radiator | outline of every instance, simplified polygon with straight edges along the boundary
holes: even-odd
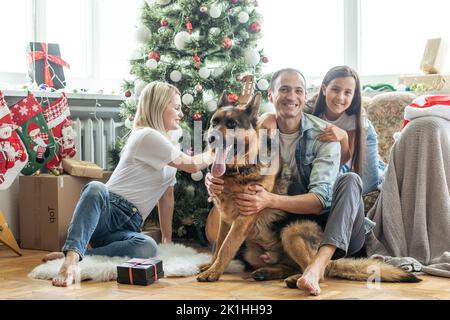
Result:
[[[85,119],[75,118],[74,121],[73,128],[75,132],[75,140],[77,151],[77,155],[73,158],[80,160],[90,161],[95,163],[103,168],[107,168],[107,150],[113,146],[116,139],[116,129],[124,124],[120,122],[115,122],[113,118],[103,118]]]

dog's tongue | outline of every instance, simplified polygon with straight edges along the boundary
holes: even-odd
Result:
[[[222,176],[225,172],[226,170],[226,166],[225,161],[226,163],[227,156],[231,148],[231,146],[227,146],[226,150],[222,149],[216,149],[214,163],[213,161],[211,172],[214,177],[218,177]]]

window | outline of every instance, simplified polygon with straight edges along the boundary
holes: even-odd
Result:
[[[398,0],[394,1],[386,0],[379,0],[375,1],[361,1],[361,32],[362,36],[361,47],[361,75],[416,73],[421,73],[420,64],[425,47],[427,39],[440,37],[450,44],[450,24],[448,16],[450,9],[450,2],[443,0]],[[445,70],[450,71],[448,62]]]
[[[312,1],[304,0],[293,1],[289,0],[279,0],[275,2],[270,0],[259,0],[257,9],[263,16],[262,30],[264,34],[261,44],[269,60],[266,70],[271,72],[284,67],[296,67],[308,77],[322,77],[332,66],[344,64],[344,5],[343,0],[316,0]]]
[[[139,15],[140,1],[135,0],[131,1],[115,0],[101,0],[99,9],[100,15],[99,20],[100,58],[99,62],[100,66],[100,74],[101,78],[120,79],[125,78],[129,74],[130,66],[128,59],[130,52],[137,47],[134,38],[134,30],[139,21]]]
[[[25,73],[27,69],[26,50],[28,44],[32,38],[31,33],[32,28],[31,25],[32,18],[31,9],[31,1],[25,1],[0,1],[0,11],[1,15],[0,22],[0,38],[1,44],[0,67],[1,72]]]
[[[46,42],[51,43],[58,43],[60,47],[61,57],[70,65],[70,69],[64,69],[66,78],[73,77],[85,78],[88,77],[87,53],[88,33],[88,11],[87,0],[67,1],[62,2],[59,0],[46,0]]]

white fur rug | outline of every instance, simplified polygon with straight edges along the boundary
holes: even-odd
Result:
[[[159,244],[157,257],[163,261],[164,277],[191,276],[199,273],[199,265],[210,262],[211,258],[211,254],[207,253],[198,253],[195,249],[179,244]],[[117,266],[131,258],[125,257],[91,256],[86,256],[79,264],[81,280],[91,280],[95,282],[102,282],[116,280],[117,276]],[[62,264],[64,259],[57,259],[42,264],[34,268],[28,275],[31,278],[49,280],[56,276]],[[227,268],[225,272],[230,273],[244,272],[244,265],[241,261],[233,260]]]

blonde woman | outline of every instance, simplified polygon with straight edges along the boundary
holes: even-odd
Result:
[[[154,207],[158,205],[163,244],[171,241],[172,223],[174,204],[173,186],[177,182],[175,177],[177,169],[192,173],[196,172],[207,167],[213,160],[208,152],[191,157],[185,154],[171,142],[168,131],[180,129],[179,125],[183,115],[179,90],[172,85],[162,82],[152,82],[145,87],[140,97],[132,131],[124,148],[119,162],[110,179],[106,184],[94,181],[84,187],[69,226],[67,238],[61,252],[50,253],[44,257],[43,261],[66,257],[58,274],[52,281],[54,286],[68,286],[73,283],[77,264],[86,255],[125,256],[139,258],[148,258],[156,255],[157,245],[152,238],[140,233],[143,223]],[[92,249],[86,249],[89,243]]]

